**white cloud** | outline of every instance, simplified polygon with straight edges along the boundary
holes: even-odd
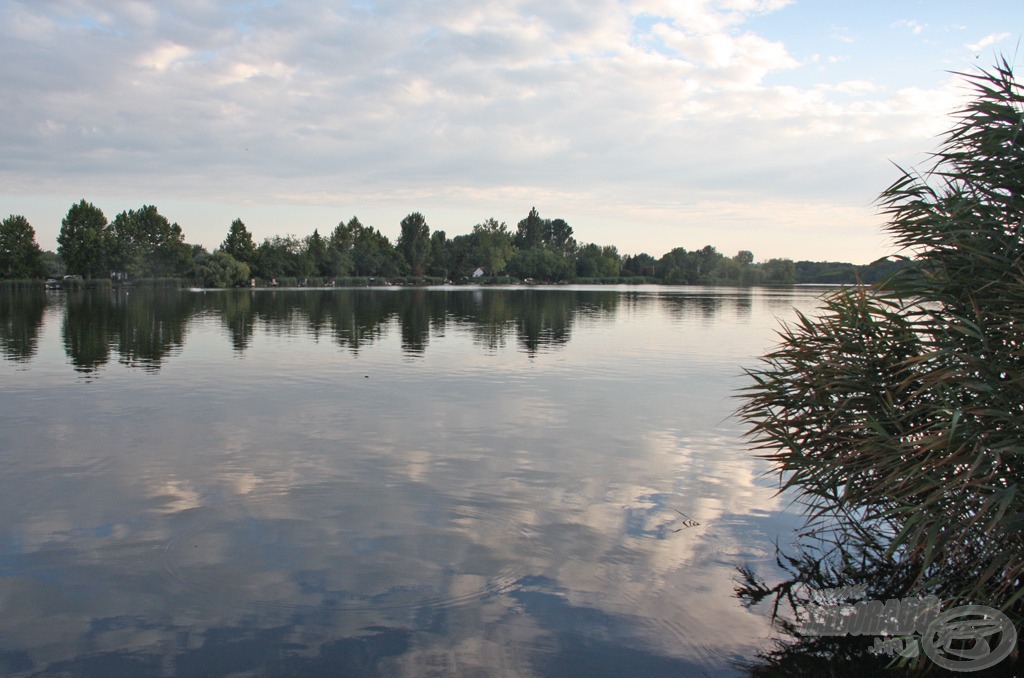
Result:
[[[150,68],[159,71],[163,71],[176,64],[184,60],[191,55],[192,51],[188,48],[182,45],[167,42],[156,48],[146,53],[141,56],[140,63],[143,67]]]
[[[979,52],[1008,38],[1012,35],[1007,32],[988,34],[977,42],[966,46],[971,52]]]
[[[916,20],[903,19],[895,22],[891,25],[895,28],[904,28],[910,30],[914,35],[919,35],[927,28],[927,24],[923,24]]]
[[[775,198],[837,201],[844,193],[861,206],[864,176],[885,177],[887,151],[927,150],[948,106],[946,89],[882,86],[878,73],[863,71],[820,82],[840,60],[823,55],[803,66],[793,55],[795,35],[758,29],[757,18],[790,5],[780,0],[655,0],[575,2],[382,1],[368,6],[175,0],[167,3],[56,0],[48,4],[14,0],[0,7],[0,80],[10,95],[0,102],[0,196],[53,194],[67,204],[95,194],[125,196],[136,203],[177,200],[234,205],[272,201],[350,211],[387,204],[397,211],[455,210],[455,202],[478,196],[492,209],[513,209],[493,215],[511,221],[535,202],[530,196],[551,196],[546,213],[589,202],[636,207],[670,204],[680,191],[713,191],[740,203]],[[189,239],[215,245],[227,224],[181,222]],[[50,246],[59,224],[34,223],[44,247]],[[843,69],[863,68],[863,61],[843,55]],[[622,250],[648,249],[622,241]],[[287,227],[312,232],[313,224]]]

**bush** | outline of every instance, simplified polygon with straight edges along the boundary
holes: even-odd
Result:
[[[237,261],[232,255],[222,251],[216,251],[198,267],[197,276],[203,286],[215,288],[222,288],[248,285],[250,276],[250,269],[246,263]]]
[[[935,594],[947,602],[984,604],[1005,611],[1017,626],[1022,622],[1024,567],[1024,379],[1024,93],[1004,59],[995,69],[965,76],[977,97],[962,109],[925,175],[906,172],[880,196],[889,231],[903,251],[905,265],[887,280],[867,288],[842,290],[827,298],[820,317],[799,316],[796,323],[781,330],[781,344],[755,370],[738,414],[751,426],[750,435],[807,509],[807,537],[815,541],[824,562],[804,560],[798,569],[862,580],[877,597],[879,590],[900,596]]]

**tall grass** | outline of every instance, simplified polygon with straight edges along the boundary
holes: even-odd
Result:
[[[879,197],[888,230],[909,264],[887,280],[867,288],[841,290],[827,298],[819,316],[802,315],[779,331],[779,344],[749,374],[753,382],[741,395],[740,417],[748,423],[750,439],[780,474],[781,488],[793,491],[806,512],[803,544],[814,543],[815,557],[794,556],[783,563],[815,585],[863,580],[874,595],[937,594],[948,604],[972,602],[1001,609],[1019,626],[1024,618],[1024,349],[1024,92],[1005,59],[991,69],[963,75],[974,96],[958,113],[926,173],[905,172]],[[749,571],[746,593],[759,594]],[[790,594],[793,581],[772,591]]]

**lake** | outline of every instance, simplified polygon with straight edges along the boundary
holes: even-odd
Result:
[[[605,675],[731,675],[773,636],[764,610],[745,610],[733,595],[738,565],[773,572],[775,541],[790,543],[800,519],[741,436],[741,425],[731,417],[744,373],[773,343],[779,322],[816,307],[821,288],[561,287],[183,291],[0,292],[0,674],[93,676],[238,675],[528,676]]]

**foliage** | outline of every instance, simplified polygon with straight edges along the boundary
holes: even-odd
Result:
[[[788,259],[774,258],[764,263],[761,267],[763,276],[762,281],[767,284],[776,284],[785,285],[792,284],[795,279],[795,266],[793,261]]]
[[[543,241],[548,248],[557,254],[564,257],[569,257],[575,254],[577,246],[572,227],[562,219],[558,218],[552,220],[544,220],[543,225]]]
[[[499,222],[493,217],[480,224],[475,225],[473,231],[476,241],[479,265],[490,275],[497,275],[504,270],[514,251],[512,243],[513,237],[504,222]]]
[[[430,230],[422,214],[414,212],[403,219],[400,225],[401,233],[395,247],[404,257],[410,271],[415,275],[422,275],[425,271],[429,257],[431,244],[430,235]]]
[[[81,275],[88,278],[107,275],[104,235],[108,222],[101,210],[83,199],[79,203],[72,205],[62,222],[62,226],[57,239],[59,245],[58,250],[69,274]]]
[[[38,278],[44,275],[43,254],[35,239],[35,231],[25,217],[20,215],[12,215],[0,222],[0,277],[9,278]]]
[[[604,247],[591,243],[580,248],[576,253],[575,273],[578,277],[589,278],[610,278],[619,276],[621,268],[621,259],[616,248],[612,245]]]
[[[44,275],[49,278],[58,278],[63,276],[64,272],[63,262],[60,256],[54,251],[47,250],[42,252],[42,262]]]
[[[232,255],[224,251],[217,251],[206,260],[198,269],[197,275],[205,287],[223,288],[246,285],[249,280],[250,270],[248,265],[235,259]]]
[[[241,219],[235,219],[230,226],[229,231],[224,241],[220,246],[220,250],[232,256],[236,261],[250,264],[254,262],[255,258],[256,247],[251,234],[247,229]]]
[[[871,283],[879,282],[890,277],[906,264],[898,258],[884,257],[864,266],[858,266],[850,263],[838,262],[825,262],[797,261],[794,265],[795,282],[802,284],[842,284]]]
[[[519,222],[517,226],[517,231],[514,237],[514,243],[517,249],[528,250],[538,248],[542,245],[544,233],[544,223],[535,207],[530,210],[527,217]]]
[[[506,267],[507,272],[514,277],[522,279],[530,279],[549,282],[557,282],[567,280],[572,277],[573,272],[571,263],[566,259],[547,249],[539,248],[530,250],[519,250],[515,252]]]
[[[311,269],[314,275],[323,276],[328,276],[332,274],[332,264],[327,241],[319,235],[318,229],[314,229],[313,234],[306,238],[304,242],[305,248],[303,255],[308,261],[308,265],[304,268]]]
[[[817,542],[818,559],[840,576],[857,578],[902,596],[931,593],[949,602],[985,604],[1005,611],[1018,627],[1024,618],[1024,495],[1021,491],[1024,423],[1024,93],[1005,60],[992,70],[965,76],[977,95],[956,117],[927,174],[906,172],[880,196],[888,231],[906,254],[905,265],[891,278],[872,287],[841,291],[827,298],[820,317],[799,316],[796,323],[780,330],[781,342],[755,370],[738,414],[751,425],[750,434],[806,508],[806,538]],[[802,576],[813,568],[797,568]]]
[[[393,277],[405,274],[408,269],[406,261],[386,237],[378,230],[371,227],[363,227],[354,234],[355,238],[352,250],[352,258],[354,262],[354,271],[356,275],[367,276]]]
[[[428,268],[428,273],[432,276],[444,279],[448,279],[451,269],[451,251],[450,242],[447,238],[445,231],[438,230],[431,234],[430,243],[430,258]]]
[[[182,230],[178,224],[169,222],[153,205],[146,205],[136,210],[128,210],[117,215],[104,231],[104,244],[107,262],[112,271],[126,273],[129,278],[160,277],[185,274],[191,267],[191,248],[185,243]]]
[[[326,238],[317,229],[303,239],[293,235],[268,237],[257,247],[243,221],[235,219],[219,249],[250,267],[250,274],[261,280],[293,279],[300,284],[314,277],[329,281],[347,278],[399,278],[408,274],[456,280],[469,279],[479,266],[490,276],[507,274],[519,279],[554,282],[585,279],[700,284],[756,285],[764,282],[786,284],[794,282],[793,263],[782,258],[754,264],[753,254],[746,250],[729,260],[710,246],[690,252],[678,247],[657,260],[647,253],[622,257],[614,246],[578,245],[571,227],[563,218],[543,219],[534,207],[513,234],[505,223],[491,218],[474,226],[472,232],[449,239],[443,230],[431,233],[422,214],[413,212],[401,221],[401,235],[394,246],[379,230],[362,224],[356,217],[338,224]],[[122,213],[107,225],[102,212],[84,201],[72,207],[62,229],[60,254],[69,272],[91,277],[123,274],[130,278],[192,275],[207,264],[210,255],[202,246],[186,244],[180,227],[161,216],[153,205]],[[61,273],[61,261],[52,256],[47,262],[47,272]]]
[[[623,276],[648,276],[652,277],[656,275],[657,260],[651,255],[647,253],[643,253],[636,255],[627,255],[622,258],[621,269],[620,271]]]

